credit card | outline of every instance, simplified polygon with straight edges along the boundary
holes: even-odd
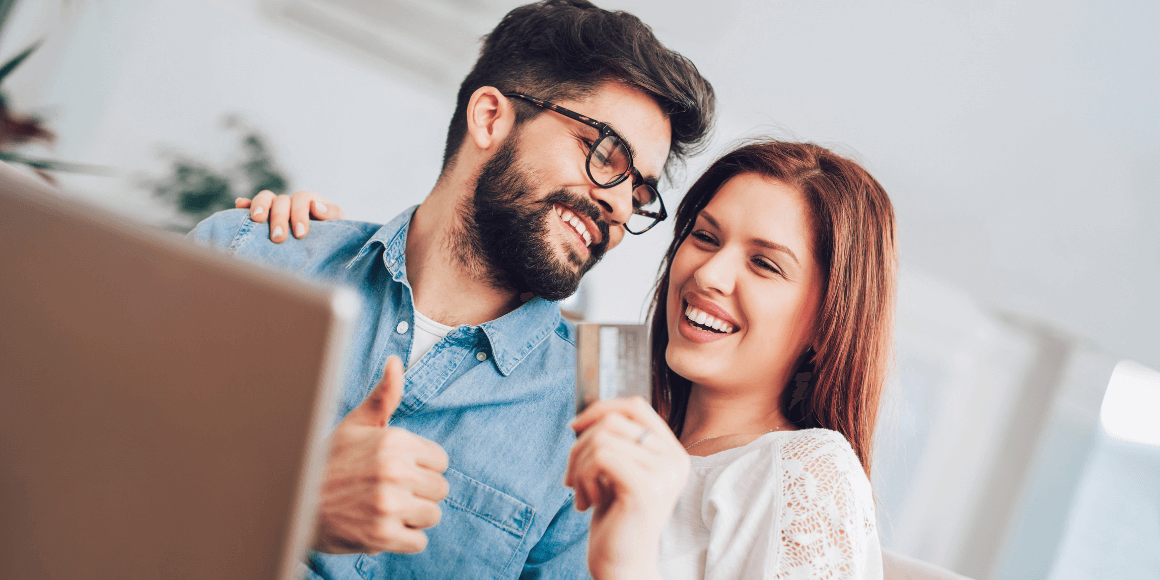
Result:
[[[648,334],[646,325],[578,324],[576,379],[576,395],[577,413],[581,412],[589,405],[598,400],[637,396],[650,400]]]

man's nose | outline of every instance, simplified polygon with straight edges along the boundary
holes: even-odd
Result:
[[[601,208],[612,226],[625,224],[632,215],[632,179],[627,179],[612,188],[603,188],[594,185],[591,189],[591,197]]]

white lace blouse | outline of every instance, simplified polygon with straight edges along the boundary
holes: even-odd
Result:
[[[692,457],[691,474],[660,543],[660,572],[665,580],[771,579],[816,580],[883,579],[883,568],[871,486],[852,448],[839,432],[821,429],[769,433],[744,446],[705,457]]]

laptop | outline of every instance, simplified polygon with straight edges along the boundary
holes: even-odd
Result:
[[[0,162],[0,578],[73,579],[290,579],[298,572],[313,531],[316,499],[325,461],[324,435],[329,427],[345,346],[359,304],[355,293],[305,282],[228,256],[61,195],[43,183]]]

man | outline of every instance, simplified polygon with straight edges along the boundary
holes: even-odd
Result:
[[[190,236],[234,253],[359,290],[364,302],[339,405],[341,420],[332,434],[314,547],[308,562],[312,573],[323,578],[448,578],[585,577],[587,516],[575,510],[562,480],[573,436],[567,425],[574,408],[574,332],[553,302],[572,294],[584,273],[623,238],[626,227],[640,233],[664,213],[654,187],[669,163],[699,143],[707,132],[714,104],[712,88],[687,60],[663,47],[633,15],[604,11],[583,0],[551,0],[514,9],[486,38],[478,62],[462,84],[448,134],[442,172],[426,200],[384,226],[352,222],[318,222],[309,236],[276,246],[252,220],[258,209],[218,213],[198,226]]]

